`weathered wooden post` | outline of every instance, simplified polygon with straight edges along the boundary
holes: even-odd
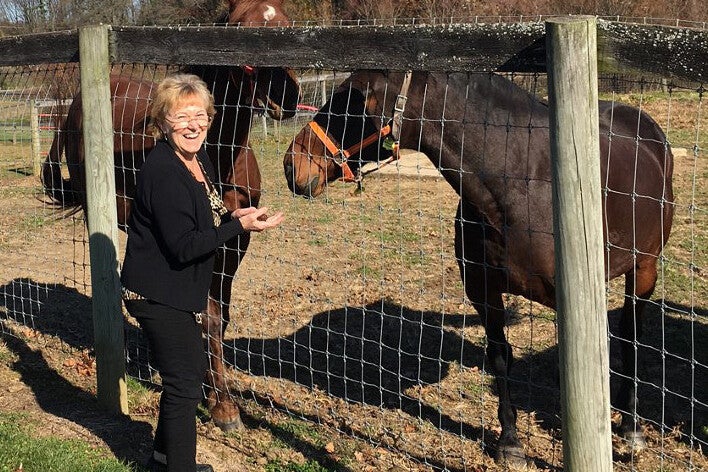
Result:
[[[600,169],[599,162],[599,127],[597,77],[596,21],[594,17],[574,17],[546,21],[550,117],[555,248],[555,275],[559,338],[564,467],[566,471],[608,472],[612,471],[612,453],[609,390],[609,358],[604,265]]]
[[[118,235],[113,145],[112,111],[110,97],[109,26],[101,25],[80,28],[79,35],[82,111],[84,118],[83,129],[86,175],[87,211],[90,251],[95,348],[97,367],[97,393],[99,402],[111,410],[120,413],[128,413],[125,374],[125,351],[118,268]]]
[[[39,113],[39,109],[35,100],[30,100],[30,116],[31,138],[31,147],[33,167],[33,175],[39,176],[41,171],[41,153],[40,132]]]
[[[321,107],[325,105],[328,100],[327,89],[326,78],[322,78],[320,82],[321,92],[321,101],[320,105]]]

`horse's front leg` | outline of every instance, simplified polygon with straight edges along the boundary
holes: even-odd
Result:
[[[495,459],[498,463],[509,465],[520,466],[526,465],[526,458],[524,450],[519,439],[516,425],[517,417],[517,412],[512,402],[509,384],[509,377],[513,361],[513,355],[511,346],[506,339],[504,332],[505,320],[505,315],[501,293],[496,293],[485,299],[485,303],[472,303],[480,314],[484,325],[488,343],[486,351],[487,361],[495,378],[499,400],[497,413],[501,428]]]
[[[239,430],[243,428],[238,405],[229,391],[225,371],[225,361],[223,355],[223,337],[230,319],[231,291],[236,272],[246,252],[250,242],[250,233],[246,232],[231,240],[217,252],[209,297],[208,312],[208,322],[205,326],[208,338],[210,366],[210,371],[207,376],[207,383],[210,388],[207,397],[207,403],[214,423],[224,431]],[[223,171],[222,195],[224,204],[230,211],[251,206],[258,206],[261,190],[260,172],[252,150],[245,142],[229,162],[228,169]],[[219,158],[223,157],[217,156],[215,164],[219,169]]]
[[[211,287],[206,320],[203,325],[208,341],[209,363],[210,369],[207,375],[207,382],[209,389],[207,396],[207,404],[214,423],[224,431],[230,431],[243,429],[239,408],[229,390],[226,372],[226,365],[223,353],[223,336],[230,318],[229,311],[231,300],[231,289],[236,271],[250,241],[250,234],[245,234],[230,241],[226,248],[218,250]]]
[[[501,428],[495,460],[505,465],[526,466],[526,456],[518,436],[516,424],[517,412],[512,402],[509,385],[509,377],[513,361],[512,349],[505,336],[505,310],[502,297],[502,291],[505,286],[505,271],[482,263],[485,257],[480,251],[480,246],[484,240],[482,225],[474,222],[475,215],[460,216],[467,209],[462,202],[458,208],[455,224],[455,252],[466,294],[481,318],[487,339],[487,361],[495,378],[499,400],[498,407],[498,418]]]
[[[516,425],[517,417],[517,412],[512,402],[509,384],[509,378],[513,362],[513,355],[511,346],[507,340],[504,333],[505,321],[505,313],[502,297],[500,292],[493,290],[491,286],[495,284],[495,277],[488,277],[486,295],[480,295],[480,279],[475,277],[469,277],[474,272],[470,271],[465,282],[467,294],[482,320],[487,338],[487,347],[486,351],[487,361],[491,371],[495,378],[498,397],[498,419],[501,427],[501,431],[497,446],[495,461],[509,466],[526,466],[526,457],[523,447],[519,439]]]

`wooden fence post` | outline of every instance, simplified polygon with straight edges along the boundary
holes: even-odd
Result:
[[[40,175],[42,162],[41,150],[40,133],[39,110],[36,100],[30,100],[30,117],[31,139],[31,147],[33,167],[33,175],[38,176]]]
[[[125,378],[125,351],[118,268],[118,235],[113,147],[113,130],[110,91],[109,26],[82,27],[79,32],[79,43],[84,150],[85,154],[87,212],[91,269],[94,339],[97,367],[97,394],[99,402],[109,409],[118,413],[128,413],[127,390]]]
[[[565,471],[612,472],[612,453],[609,390],[609,356],[604,267],[600,169],[599,162],[599,119],[598,110],[596,21],[594,17],[576,17],[550,20],[546,22],[554,221],[556,298],[558,319],[564,466]]]

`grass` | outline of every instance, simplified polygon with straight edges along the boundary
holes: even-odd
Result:
[[[128,405],[130,413],[145,413],[145,412],[154,414],[157,411],[158,407],[159,398],[155,391],[147,386],[142,382],[132,377],[128,376],[127,379],[128,401]]]
[[[324,442],[319,431],[314,428],[312,424],[293,419],[286,421],[277,428],[281,430],[281,436],[289,438],[294,438],[300,440],[304,440],[316,447],[324,447]]]
[[[21,226],[27,230],[35,230],[40,228],[44,226],[45,222],[45,218],[40,215],[29,215],[23,219]]]
[[[341,470],[341,464],[350,462],[350,457],[354,452],[353,448],[345,444],[346,440],[340,443],[335,437],[337,445],[333,442],[328,443],[319,427],[307,422],[292,418],[288,418],[281,422],[270,426],[273,434],[272,447],[284,450],[303,450],[307,451],[305,455],[311,458],[303,461],[290,461],[279,458],[273,458],[265,466],[265,471],[280,472],[323,472],[333,470]]]
[[[292,463],[284,464],[280,461],[269,462],[265,467],[265,472],[326,472],[330,470],[324,467],[317,462],[312,460],[310,460],[302,464]]]
[[[138,470],[131,465],[122,463],[103,452],[92,448],[81,440],[64,440],[47,437],[38,437],[35,431],[36,427],[26,415],[16,414],[0,414],[0,472],[31,471],[76,472],[117,472]]]

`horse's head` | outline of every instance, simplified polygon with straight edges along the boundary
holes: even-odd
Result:
[[[386,76],[379,72],[357,71],[334,91],[329,100],[316,114],[311,122],[302,128],[292,141],[284,157],[284,172],[289,187],[295,194],[313,198],[321,194],[328,183],[339,178],[349,181],[356,180],[363,164],[367,162],[382,162],[394,156],[395,145],[392,141],[390,120],[384,115],[386,94]]]
[[[271,118],[278,120],[289,118],[295,115],[300,96],[300,88],[299,83],[293,71],[289,68],[277,67],[268,67],[252,68],[247,66],[242,68],[243,76],[251,86],[253,99],[268,113]],[[229,0],[228,24],[244,27],[284,27],[292,24],[283,9],[283,0]]]
[[[300,89],[299,82],[294,73],[290,68],[278,67],[260,67],[253,70],[250,77],[251,82],[254,88],[254,97],[260,107],[265,110],[272,119],[279,120],[290,118],[295,115],[300,98]]]
[[[291,22],[289,18],[283,10],[283,0],[229,0],[228,24],[249,27],[276,26],[290,26]]]

